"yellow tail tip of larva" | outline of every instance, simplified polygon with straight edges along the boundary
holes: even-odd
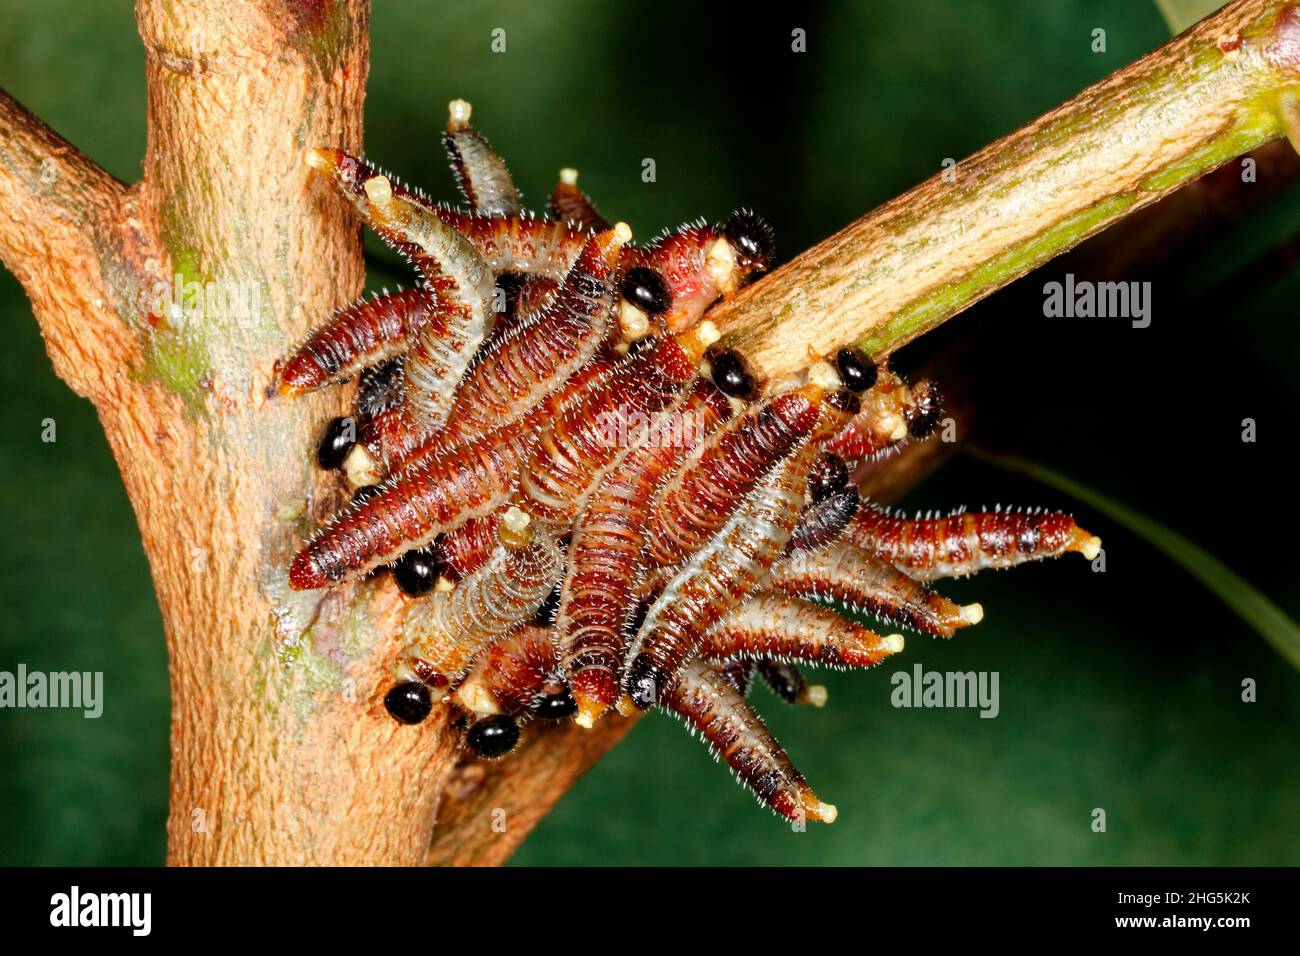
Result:
[[[559,180],[562,184],[570,186],[575,186],[578,181],[579,172],[576,168],[566,167],[559,170]]]
[[[602,704],[581,693],[574,694],[577,705],[577,712],[574,718],[574,722],[585,729],[592,729],[596,723],[604,714],[607,708]]]
[[[308,148],[303,151],[302,158],[305,165],[319,172],[331,172],[333,165],[331,158],[327,151],[315,148]]]
[[[808,819],[825,823],[833,823],[838,816],[838,810],[836,806],[822,801],[809,790],[800,800],[804,813]]]
[[[959,620],[965,625],[971,625],[978,624],[984,618],[984,611],[981,604],[977,603],[973,603],[959,607]]]
[[[1085,539],[1080,545],[1078,549],[1079,553],[1086,559],[1090,561],[1099,556],[1102,546],[1102,541],[1098,536],[1092,535]]]
[[[818,708],[824,708],[828,700],[829,696],[828,689],[823,685],[808,685],[800,697],[800,702]]]
[[[632,231],[629,225],[625,222],[619,221],[612,226],[613,237],[619,244],[625,244],[631,240],[632,236]]]
[[[452,129],[463,128],[469,125],[472,113],[472,106],[468,101],[461,99],[456,99],[449,102],[448,108],[449,114],[448,126]]]
[[[898,653],[903,650],[905,643],[903,635],[899,634],[892,634],[882,638],[881,645],[882,650],[888,653]]]

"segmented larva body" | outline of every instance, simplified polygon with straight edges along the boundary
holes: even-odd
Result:
[[[499,528],[503,513],[499,510],[481,517],[471,518],[455,529],[438,536],[433,545],[434,552],[440,566],[446,569],[455,578],[463,578],[473,573],[487,563],[497,546]]]
[[[653,416],[673,402],[695,375],[704,349],[716,338],[716,330],[708,323],[682,335],[646,344],[642,350],[617,365],[611,374],[542,430],[540,439],[519,479],[525,507],[535,518],[554,530],[569,528],[585,495],[620,453],[627,449]]]
[[[702,656],[713,661],[777,659],[844,668],[861,668],[874,666],[889,656],[902,650],[904,642],[900,635],[881,636],[862,626],[848,620],[833,611],[784,594],[759,591],[734,608],[706,631],[700,649]]]
[[[790,821],[813,820],[832,822],[837,816],[837,809],[818,798],[760,719],[723,675],[702,661],[686,663],[665,690],[663,701],[666,708],[682,717],[697,731],[713,753],[726,761],[741,782],[755,793],[759,801]]]
[[[329,322],[311,335],[276,371],[276,389],[283,396],[297,395],[353,377],[367,367],[396,357],[406,351],[410,339],[427,324],[435,310],[448,310],[452,307],[436,299],[428,289],[414,289],[370,298],[339,310]]]
[[[980,604],[958,606],[869,552],[849,543],[840,543],[818,550],[797,552],[774,562],[768,587],[792,596],[812,596],[841,603],[859,612],[865,610],[882,618],[934,636],[950,637],[959,629],[979,622],[984,615]]]
[[[562,568],[563,555],[554,538],[543,530],[533,528],[526,515],[513,508],[503,518],[500,530],[501,543],[487,564],[460,582],[452,591],[409,603],[403,624],[403,636],[406,643],[399,678],[416,678],[431,686],[445,683],[438,678],[455,681],[479,652],[533,616],[552,588]]]
[[[859,509],[861,498],[856,488],[849,487],[822,500],[810,504],[801,515],[794,529],[786,549],[787,555],[799,551],[810,551],[825,547],[840,538]]]
[[[820,416],[814,394],[803,390],[778,395],[734,418],[709,437],[667,481],[653,509],[650,524],[650,558],[657,564],[671,567],[697,551],[715,535],[740,502],[777,462],[811,434]]]
[[[458,185],[471,209],[483,216],[514,216],[522,211],[521,197],[504,162],[481,134],[470,125],[471,105],[463,100],[453,100],[449,106],[450,117],[442,140]]]
[[[484,350],[456,394],[448,430],[452,436],[467,437],[481,434],[528,413],[540,399],[558,387],[598,352],[610,333],[615,294],[609,279],[620,249],[631,236],[626,226],[622,224],[592,238],[570,271],[553,300],[543,310],[518,321]]]
[[[941,414],[939,392],[932,382],[924,380],[909,386],[890,370],[881,368],[878,372],[876,382],[861,398],[861,410],[844,428],[827,443],[827,449],[848,462],[875,457],[901,446],[907,439],[925,437],[933,430]]]
[[[558,658],[550,628],[523,624],[479,654],[454,693],[455,702],[468,713],[484,716],[495,714],[519,714],[529,709],[544,695],[558,670]]]
[[[817,449],[809,444],[796,450],[738,506],[714,538],[669,581],[649,610],[627,654],[624,684],[633,704],[644,709],[653,704],[670,679],[698,645],[706,628],[756,589],[786,545],[804,502],[807,476]]]
[[[577,723],[590,727],[617,700],[629,616],[634,605],[637,581],[643,570],[648,508],[663,477],[693,445],[732,413],[729,401],[711,382],[698,378],[694,387],[676,406],[662,414],[639,443],[626,452],[591,492],[575,525],[557,620],[563,662],[578,709]]]
[[[560,170],[559,178],[548,203],[548,210],[553,218],[589,232],[598,232],[609,228],[609,223],[599,212],[590,199],[577,185],[578,170],[570,168]]]
[[[516,488],[519,464],[536,443],[537,416],[532,416],[459,448],[454,454],[434,455],[430,461],[412,465],[401,473],[398,480],[389,479],[379,493],[335,517],[295,558],[290,571],[290,585],[299,591],[332,586],[355,578],[380,565],[389,563],[407,551],[427,545],[439,534],[457,527],[469,518],[483,516],[505,503]]]
[[[1079,527],[1071,516],[1061,513],[1024,511],[962,512],[943,517],[908,519],[865,503],[846,530],[846,539],[903,571],[915,580],[926,581],[972,574],[982,570],[1004,568],[1076,552],[1091,560],[1100,552],[1100,539]]]

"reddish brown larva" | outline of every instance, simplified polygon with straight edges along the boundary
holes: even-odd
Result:
[[[772,567],[769,586],[786,594],[797,596],[813,596],[838,603],[859,612],[866,611],[903,626],[936,636],[950,637],[956,630],[979,622],[984,614],[979,604],[958,606],[867,551],[847,543],[839,543],[823,549],[798,551],[776,562]]]
[[[847,529],[846,538],[921,581],[972,574],[982,570],[1009,567],[1077,551],[1090,561],[1097,556],[1101,546],[1100,539],[1079,527],[1070,515],[1037,511],[962,512],[943,517],[907,519],[876,507],[863,506]]]
[[[290,571],[290,585],[298,591],[328,587],[359,576],[377,566],[391,562],[405,552],[428,544],[439,534],[459,526],[470,518],[485,515],[506,502],[516,486],[519,463],[535,444],[537,421],[531,416],[461,448],[404,470],[399,481],[386,483],[382,491],[334,519],[295,558]]]
[[[472,437],[509,422],[528,412],[547,394],[559,387],[590,359],[604,343],[611,328],[614,292],[609,279],[620,249],[631,235],[623,224],[591,238],[554,297],[542,311],[521,319],[484,350],[456,394],[448,432],[458,438]]]
[[[501,713],[518,714],[533,706],[546,692],[548,685],[558,672],[558,660],[550,628],[523,624],[479,654],[455,691],[456,703],[471,714],[486,715]]]
[[[503,517],[499,531],[500,544],[486,564],[458,584],[450,593],[436,592],[431,596],[410,602],[403,623],[403,635],[406,645],[400,677],[429,681],[432,674],[454,682],[480,651],[532,617],[555,583],[562,566],[563,556],[554,539],[544,531],[533,527],[525,514],[513,508]]]
[[[398,356],[407,349],[413,336],[428,323],[436,308],[451,308],[436,299],[427,289],[416,289],[373,297],[340,310],[332,320],[311,335],[296,352],[277,368],[276,385],[280,395],[296,395],[353,377],[364,368]]]
[[[732,420],[717,431],[669,478],[655,505],[651,519],[651,556],[658,565],[673,565],[698,550],[720,529],[741,500],[751,491],[773,465],[813,431],[818,419],[818,407],[814,397],[802,391],[780,395]]]
[[[505,164],[469,124],[469,104],[454,103],[445,142],[471,211],[441,207],[365,161],[335,150],[309,150],[307,162],[332,178],[363,219],[421,270],[424,286],[347,309],[280,368],[277,383],[286,394],[341,380],[397,355],[401,363],[365,374],[356,402],[360,441],[390,477],[327,524],[294,560],[289,579],[294,588],[325,588],[401,556],[393,575],[412,601],[406,630],[413,645],[384,704],[397,721],[414,724],[430,714],[433,692],[447,693],[474,721],[466,740],[479,755],[502,756],[519,738],[514,716],[595,721],[620,687],[640,707],[657,702],[686,718],[767,804],[790,819],[834,819],[835,809],[817,799],[742,697],[756,671],[785,699],[824,704],[824,689],[807,685],[795,662],[865,667],[900,649],[901,637],[877,635],[802,596],[846,601],[931,634],[947,635],[977,618],[977,604],[961,609],[916,582],[1077,550],[1091,557],[1101,544],[1063,516],[1002,514],[906,521],[861,503],[841,458],[871,457],[930,431],[938,421],[938,392],[926,381],[909,386],[849,347],[811,365],[800,382],[769,383],[779,394],[722,428],[733,405],[758,400],[760,385],[741,353],[724,347],[711,357],[711,384],[696,378],[702,352],[716,334],[704,311],[772,261],[771,233],[752,213],[738,212],[721,225],[689,224],[638,250],[606,223],[566,170],[552,198],[553,221],[525,212]],[[325,468],[350,451],[348,436],[329,431],[317,460]],[[510,506],[531,512],[538,537],[527,541]],[[567,559],[553,539],[574,535]],[[673,427],[691,414],[696,433]]]
[[[706,631],[700,651],[708,659],[718,661],[737,659],[757,660],[771,658],[835,667],[856,668],[871,667],[903,649],[903,638],[898,635],[880,636],[830,610],[784,594],[760,592],[733,609]]]
[[[817,797],[759,718],[722,674],[700,661],[685,663],[663,694],[664,706],[685,719],[700,735],[713,752],[726,761],[741,782],[755,793],[759,800],[780,815],[793,821],[809,820],[833,822],[839,811]]]
[[[701,379],[683,401],[660,417],[640,442],[623,456],[590,495],[575,525],[557,620],[563,659],[578,708],[577,722],[589,727],[617,700],[626,630],[639,575],[643,570],[647,528],[646,515],[662,476],[700,439],[731,414],[728,399],[709,382]]]
[[[717,335],[708,324],[680,336],[646,344],[638,353],[616,366],[610,375],[544,428],[535,450],[521,473],[520,484],[526,509],[547,526],[558,529],[570,527],[582,499],[616,457],[628,447],[655,414],[670,404],[693,378],[704,349]]]
[[[633,704],[644,709],[653,704],[678,668],[695,650],[707,626],[736,605],[744,594],[752,592],[785,546],[804,502],[807,474],[817,449],[812,445],[798,449],[746,498],[716,536],[671,579],[651,606],[627,654],[624,684]]]

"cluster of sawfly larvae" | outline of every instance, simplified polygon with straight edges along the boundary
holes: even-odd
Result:
[[[932,432],[940,416],[938,390],[928,382],[909,384],[853,347],[844,348],[780,383],[757,383],[743,356],[726,348],[706,311],[773,262],[771,230],[751,212],[741,210],[719,225],[689,224],[637,247],[626,224],[609,224],[578,188],[576,171],[562,170],[545,216],[525,211],[507,168],[469,121],[469,104],[455,100],[443,141],[469,208],[438,205],[362,159],[334,149],[311,149],[304,157],[419,274],[418,287],[359,301],[342,310],[275,368],[277,392],[292,395],[357,378],[354,415],[329,422],[316,453],[321,467],[342,470],[354,491],[351,503],[325,523],[296,555],[288,575],[295,590],[329,589],[387,567],[406,596],[401,650],[383,703],[395,721],[418,724],[437,706],[451,708],[473,753],[499,758],[515,747],[527,722],[570,720],[590,729],[612,710],[627,714],[657,706],[681,717],[767,806],[790,820],[834,820],[836,808],[818,799],[745,698],[755,673],[786,701],[822,706],[826,689],[808,683],[799,667],[869,668],[903,649],[900,633],[878,634],[845,615],[871,614],[894,627],[945,638],[983,618],[979,604],[957,606],[924,582],[1074,552],[1094,557],[1101,543],[1062,513],[1002,511],[907,519],[862,498],[850,478],[854,465]]]

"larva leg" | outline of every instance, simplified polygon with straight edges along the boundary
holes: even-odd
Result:
[[[427,289],[416,289],[373,297],[339,310],[327,324],[315,332],[289,357],[277,365],[275,385],[279,394],[286,396],[296,395],[351,378],[367,367],[397,357],[407,348],[412,337],[428,324],[434,312],[449,307],[436,300]]]
[[[819,550],[797,552],[776,562],[772,567],[769,586],[786,594],[798,596],[813,596],[847,605],[858,611],[866,610],[882,618],[934,636],[950,637],[959,629],[979,622],[984,617],[980,604],[958,606],[874,555],[851,544],[841,543]]]
[[[700,645],[700,653],[707,659],[717,661],[736,659],[772,659],[843,668],[868,668],[903,650],[904,638],[897,634],[881,636],[831,610],[786,594],[764,590],[753,595],[727,613],[708,629]]]
[[[485,516],[470,519],[458,528],[441,535],[434,542],[433,549],[440,565],[455,579],[464,578],[481,568],[490,558],[497,545],[499,528],[503,512],[499,510]]]
[[[559,576],[564,556],[551,535],[532,526],[526,514],[513,508],[504,515],[499,532],[500,543],[489,563],[460,582],[452,591],[409,603],[402,630],[406,645],[398,670],[400,679],[416,679],[435,687],[455,683],[478,653],[533,616]]]
[[[653,495],[664,474],[699,440],[732,413],[728,399],[707,380],[699,379],[685,399],[656,419],[640,442],[621,457],[592,491],[580,513],[574,529],[557,619],[564,665],[578,710],[577,723],[589,728],[615,703],[619,690],[629,610],[634,603],[637,580],[643,568],[647,515]]]
[[[808,683],[800,668],[792,662],[772,659],[764,659],[757,662],[756,669],[767,685],[777,696],[792,704],[805,704],[820,708],[824,706],[828,698],[828,692],[824,685]]]
[[[670,580],[650,608],[627,654],[624,684],[632,704],[644,710],[654,703],[682,664],[696,648],[710,622],[718,620],[755,588],[787,543],[804,500],[807,476],[817,449],[810,444],[795,451],[737,507],[715,537]]]
[[[570,526],[586,493],[600,481],[606,470],[644,429],[656,414],[677,399],[696,374],[702,353],[718,336],[713,324],[706,322],[679,337],[661,339],[629,356],[603,381],[546,426],[533,453],[519,478],[526,509],[545,525],[557,531]]]
[[[760,801],[781,816],[793,821],[814,820],[830,823],[836,819],[837,809],[817,797],[761,720],[724,676],[704,662],[696,660],[685,664],[663,695],[663,706],[685,719],[700,735],[712,752],[727,762],[742,783],[753,791]]]
[[[865,502],[847,529],[846,539],[900,569],[916,580],[926,581],[972,574],[985,569],[1006,568],[1075,551],[1090,561],[1100,553],[1101,539],[1079,527],[1071,516],[1056,512],[1002,510],[978,513],[958,513],[944,517],[907,519]]]
[[[551,195],[548,207],[549,211],[554,218],[571,226],[590,232],[598,232],[609,228],[608,222],[597,210],[592,202],[578,186],[578,170],[571,168],[565,168],[560,170],[557,184]]]
[[[531,625],[523,625],[514,629],[503,639],[493,644],[477,656],[453,695],[454,702],[468,713],[484,716],[502,713],[519,714],[534,707],[554,692],[554,679],[559,663],[550,629]]]
[[[505,163],[481,134],[470,125],[472,105],[464,100],[453,100],[449,105],[449,120],[443,136],[443,143],[459,187],[472,210],[481,216],[494,217],[516,216],[522,211],[521,198]]]
[[[290,570],[290,585],[297,590],[319,589],[360,577],[373,568],[393,561],[405,552],[429,544],[438,534],[454,529],[472,517],[483,516],[505,503],[516,488],[520,461],[529,454],[537,439],[535,432],[541,416],[533,416],[451,452],[432,454],[424,461],[415,461],[395,478],[388,480],[379,492],[334,517],[296,556]]]
[[[878,456],[898,448],[907,440],[927,437],[938,424],[941,414],[940,396],[937,387],[928,380],[919,381],[910,387],[891,371],[883,368],[878,371],[874,385],[862,394],[860,413],[826,445],[828,450],[845,460],[853,462]]]
[[[614,299],[610,277],[620,249],[630,238],[630,229],[622,223],[592,238],[548,306],[541,311],[512,325],[501,337],[495,338],[476,360],[473,369],[456,391],[448,433],[461,438],[471,437],[518,418],[533,408],[542,397],[556,389],[593,357],[609,335]]]

